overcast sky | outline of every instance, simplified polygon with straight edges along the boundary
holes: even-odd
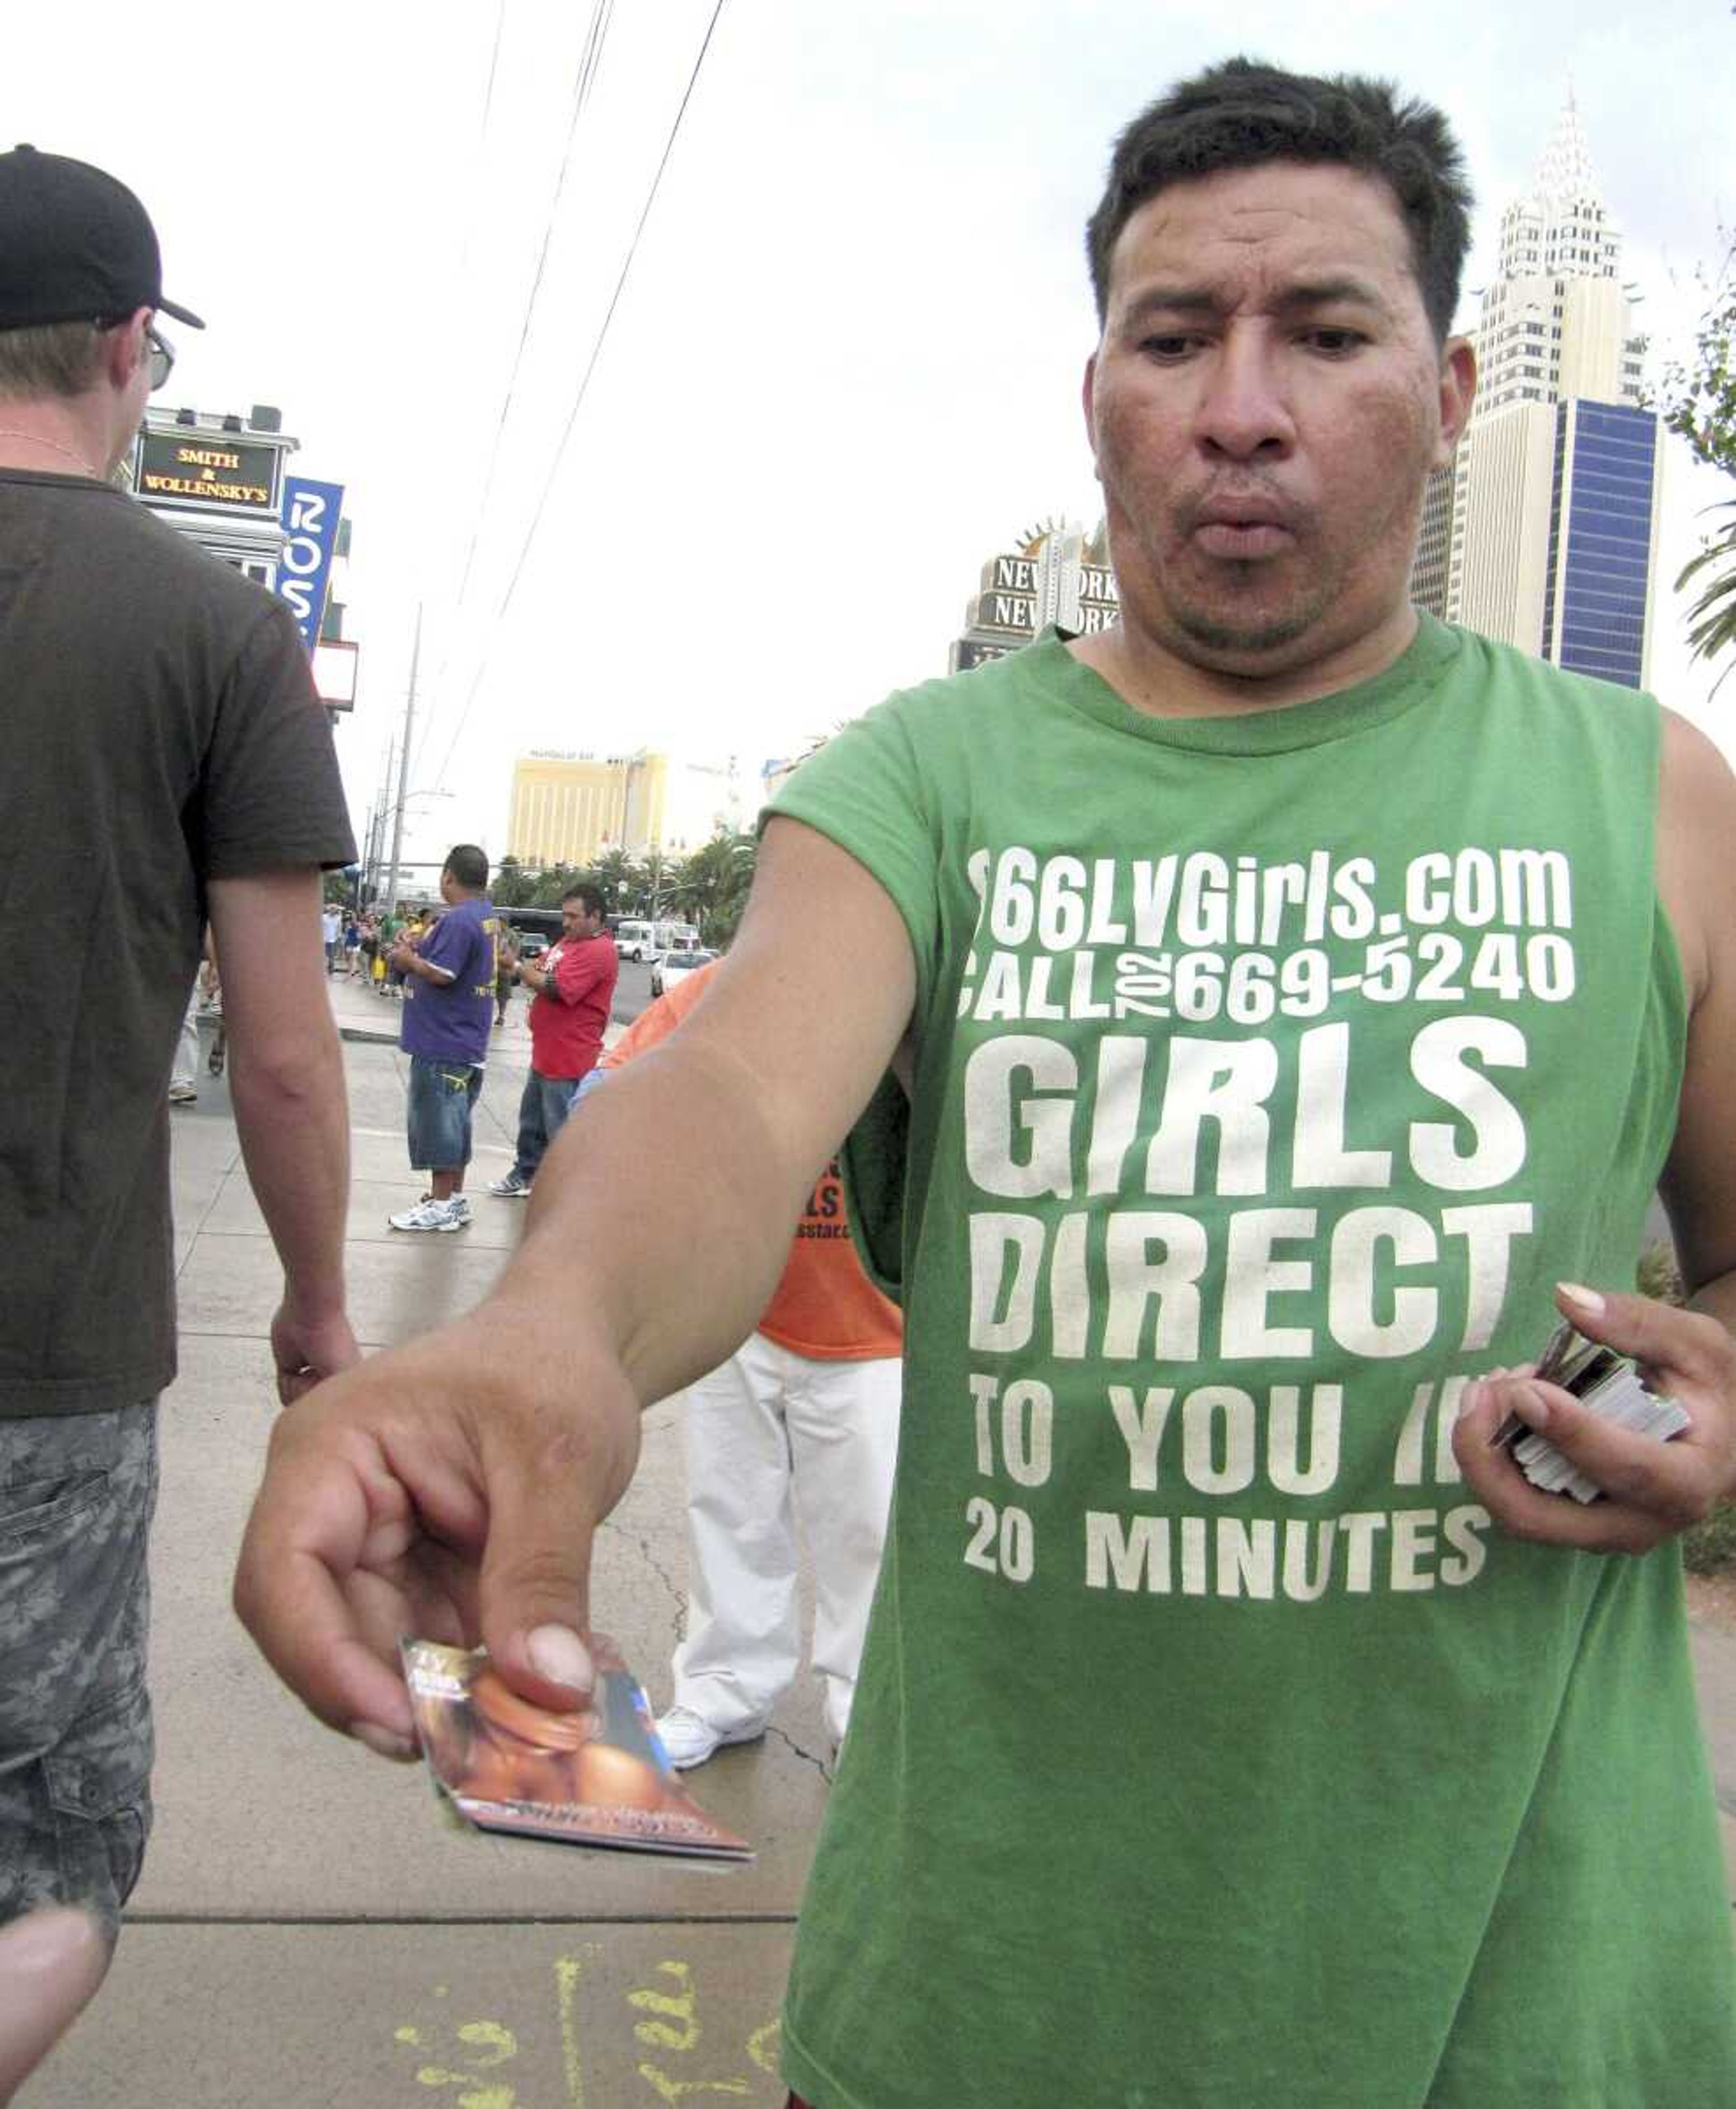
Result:
[[[606,336],[597,345],[716,0],[615,0],[595,63],[593,0],[426,0],[424,5],[100,1],[78,9],[15,8],[7,23],[2,129],[106,166],[140,192],[163,238],[166,294],[207,318],[206,332],[176,332],[180,361],[163,400],[218,412],[275,403],[302,444],[295,469],[345,483],[354,531],[347,633],[361,642],[359,705],[338,736],[358,830],[405,694],[417,603],[426,611],[412,785],[453,795],[415,801],[409,856],[469,837],[501,851],[512,757],[533,746],[612,754],[646,744],[757,767],[944,663],[984,560],[1048,517],[1097,517],[1077,390],[1094,334],[1080,239],[1116,129],[1175,77],[1238,49],[1312,70],[1383,71],[1444,106],[1462,133],[1480,202],[1468,287],[1491,268],[1499,210],[1529,178],[1571,84],[1653,337],[1678,336],[1693,318],[1693,276],[1736,215],[1736,160],[1729,144],[1736,28],[1727,0],[1636,11],[1629,0],[1466,0],[1453,9],[1341,0],[1331,9],[1111,0],[726,0]],[[1713,705],[1664,594],[1653,681],[1736,753],[1736,680]],[[1695,547],[1698,512],[1728,488],[1675,452],[1669,469],[1665,574]]]

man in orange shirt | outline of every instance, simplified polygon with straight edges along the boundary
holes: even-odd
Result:
[[[688,1479],[689,1601],[686,1637],[674,1655],[674,1702],[656,1725],[673,1765],[683,1770],[705,1763],[722,1745],[757,1739],[800,1664],[796,1526],[798,1518],[814,1565],[814,1668],[823,1681],[827,1723],[836,1745],[845,1734],[883,1542],[897,1444],[902,1330],[899,1312],[867,1279],[850,1237],[836,1161],[818,1180],[796,1231],[788,1264],[755,1332],[730,1359],[683,1393]],[[586,1082],[593,1089],[623,1063],[665,1038],[702,997],[713,964],[685,976],[641,1015]]]

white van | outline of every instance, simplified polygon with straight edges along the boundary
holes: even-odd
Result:
[[[656,926],[656,951],[664,955],[693,952],[700,948],[700,933],[696,925],[679,922],[661,922]]]
[[[651,957],[659,950],[656,926],[650,921],[624,919],[615,927],[614,939],[618,957],[641,962]]]

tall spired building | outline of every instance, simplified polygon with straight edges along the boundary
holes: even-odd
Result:
[[[1660,485],[1661,421],[1640,406],[1641,345],[1621,278],[1621,237],[1600,194],[1580,116],[1570,95],[1527,194],[1510,202],[1501,216],[1498,275],[1483,291],[1474,336],[1480,380],[1472,419],[1450,467],[1431,481],[1412,583],[1419,605],[1562,666],[1632,686],[1645,684]]]

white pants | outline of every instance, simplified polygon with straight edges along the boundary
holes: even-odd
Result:
[[[196,1086],[200,1051],[199,1020],[201,996],[199,981],[196,976],[186,1009],[170,1078],[172,1083]]]
[[[762,1725],[795,1678],[800,1663],[796,1533],[798,1521],[813,1562],[816,1594],[812,1664],[823,1682],[827,1726],[840,1741],[847,1726],[868,1611],[882,1549],[896,1453],[901,1366],[897,1358],[826,1362],[800,1356],[755,1333],[733,1357],[684,1393],[690,1574],[687,1637],[674,1655],[674,1700],[726,1732]]]

